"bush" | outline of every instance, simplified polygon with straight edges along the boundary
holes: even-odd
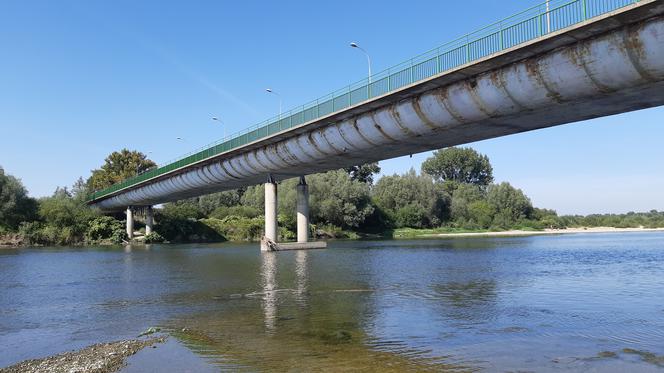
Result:
[[[409,204],[405,206],[398,209],[394,215],[396,224],[399,227],[422,228],[427,227],[429,219],[428,212],[421,205],[415,204]]]
[[[227,218],[221,219],[210,218],[201,220],[201,223],[205,225],[227,240],[234,241],[255,241],[260,240],[263,232],[263,225],[264,223],[262,218],[249,218],[234,216],[228,216]]]
[[[391,219],[384,222],[392,222],[398,227],[407,227],[420,228],[436,226],[449,217],[450,198],[440,184],[436,184],[429,175],[418,175],[412,168],[407,174],[382,177],[376,184],[372,191],[373,203]]]
[[[88,224],[88,228],[85,235],[87,242],[96,242],[108,240],[113,243],[121,243],[128,238],[122,222],[119,221],[109,216],[101,216],[91,220]]]
[[[321,225],[313,226],[314,234],[314,238],[321,238],[344,239],[355,239],[360,237],[356,233],[344,230],[340,227],[330,224]]]
[[[98,217],[96,211],[90,208],[80,201],[74,199],[64,193],[60,193],[51,197],[39,199],[39,214],[46,225],[58,229],[68,228],[75,237],[82,241],[87,230],[90,221]]]
[[[487,229],[491,225],[494,218],[495,210],[488,202],[482,200],[469,203],[467,209],[469,221],[473,223],[479,228]]]
[[[155,231],[157,231],[167,240],[173,242],[204,242],[215,241],[223,239],[216,231],[205,224],[204,222],[189,218],[182,218],[168,214],[164,214],[160,211],[155,212],[157,224],[155,226]]]
[[[12,231],[18,228],[22,222],[35,220],[37,213],[37,204],[35,200],[29,197],[27,191],[22,184],[20,180],[10,175],[6,175],[2,167],[0,167],[0,226],[6,231]]]
[[[19,232],[25,242],[32,245],[68,245],[80,243],[80,238],[71,227],[66,227],[60,228],[48,225],[45,225],[39,222],[27,222],[20,225]]]
[[[144,241],[146,243],[160,243],[165,241],[164,237],[162,237],[159,233],[155,232],[151,232],[145,236]]]
[[[205,216],[197,204],[189,201],[180,201],[178,202],[165,204],[161,211],[162,214],[172,219],[177,219],[181,220],[188,219],[199,219]]]
[[[50,243],[44,234],[43,229],[44,227],[42,223],[38,222],[25,222],[20,225],[19,229],[19,233],[27,244],[36,245],[46,245]]]
[[[489,186],[487,194],[487,201],[492,208],[496,211],[493,224],[502,228],[508,229],[516,223],[524,219],[530,218],[533,212],[533,208],[530,199],[519,189],[514,188],[507,182],[500,183]]]
[[[279,226],[278,229],[279,240],[282,241],[287,241],[296,239],[296,233],[286,227],[282,226]]]

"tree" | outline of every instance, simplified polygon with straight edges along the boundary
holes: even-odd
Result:
[[[0,229],[4,228],[11,230],[16,230],[21,222],[30,221],[35,219],[37,215],[37,202],[28,196],[27,191],[20,180],[10,175],[5,174],[4,169],[0,166]]]
[[[180,220],[194,219],[198,219],[202,218],[206,215],[201,210],[195,200],[188,199],[182,200],[176,202],[166,203],[161,210],[161,214],[173,219]]]
[[[99,169],[93,170],[91,176],[87,182],[90,189],[95,190],[103,189],[128,178],[148,170],[156,166],[156,163],[148,159],[146,155],[137,151],[131,151],[127,149],[123,149],[112,153],[106,158],[103,166]]]
[[[422,163],[422,171],[431,176],[438,181],[453,181],[459,183],[466,183],[484,186],[489,185],[493,180],[492,171],[492,167],[487,156],[481,154],[470,148],[465,148],[451,147],[434,152],[432,157],[430,157]]]
[[[482,211],[486,212],[489,211],[483,207],[486,207],[478,204],[485,201],[485,192],[480,186],[471,184],[459,184],[452,182],[446,182],[445,185],[453,184],[454,188],[451,201],[451,215],[453,220],[460,225],[471,228],[480,225],[484,227],[484,224],[479,222],[480,219],[484,222],[489,219],[488,225],[491,225],[492,215],[487,219],[478,217],[477,214]]]
[[[65,188],[58,188],[52,197],[41,198],[39,201],[39,217],[48,225],[60,229],[71,229],[74,234],[82,236],[87,229],[90,221],[98,216],[98,212],[88,207],[82,202],[71,197]]]
[[[417,175],[413,168],[408,173],[401,175],[384,176],[377,182],[372,191],[372,197],[377,207],[392,217],[397,227],[411,227],[416,228],[436,226],[449,217],[449,195],[443,191],[441,185],[434,183],[431,177],[427,175]]]
[[[376,161],[372,163],[367,163],[362,165],[349,167],[344,169],[351,177],[352,180],[354,180],[369,184],[373,184],[374,179],[373,179],[376,174],[380,173],[380,167]]]
[[[247,188],[241,188],[233,190],[224,191],[202,196],[198,198],[198,203],[201,210],[204,214],[209,215],[218,208],[235,206],[240,204],[242,196]]]
[[[310,194],[310,214],[313,223],[332,224],[344,228],[356,228],[362,224],[368,216],[375,210],[371,203],[369,185],[353,179],[343,170],[338,170],[308,176],[307,178]]]
[[[490,186],[487,191],[487,202],[495,209],[496,213],[494,220],[494,225],[504,228],[509,228],[521,220],[531,217],[533,211],[533,207],[530,199],[519,189],[517,189],[506,182],[499,184]]]
[[[85,201],[87,198],[89,190],[88,185],[84,179],[82,178],[84,177],[79,177],[72,187],[71,189],[71,193],[73,197],[74,198],[81,201]]]
[[[127,239],[127,235],[124,227],[121,221],[115,219],[109,216],[100,216],[89,221],[87,230],[85,234],[86,240],[92,243],[107,240],[113,243],[122,243],[122,241]]]
[[[39,212],[40,220],[44,222],[43,226],[34,225],[22,227],[22,234],[30,236],[29,241],[37,243],[62,245],[80,242],[84,240],[85,234],[89,227],[90,222],[98,216],[98,212],[86,206],[84,202],[73,198],[65,188],[58,188],[52,197],[43,198],[39,200]]]

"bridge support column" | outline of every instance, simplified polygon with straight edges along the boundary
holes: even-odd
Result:
[[[267,183],[264,184],[265,194],[265,238],[274,242],[278,241],[277,240],[277,190],[277,185],[273,178],[270,176]],[[269,251],[269,247],[261,244],[261,250],[265,251]]]
[[[131,207],[132,206],[129,206],[126,211],[126,229],[127,235],[129,239],[133,239],[134,227],[134,220],[133,211]]]
[[[304,176],[301,176],[299,184],[297,186],[297,243],[304,243],[308,242],[309,234],[309,196],[308,187]]]
[[[147,235],[153,232],[154,216],[154,214],[152,206],[147,206],[146,210],[145,229],[145,234]]]

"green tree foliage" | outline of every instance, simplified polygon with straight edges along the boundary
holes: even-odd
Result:
[[[264,186],[261,184],[253,186],[248,186],[240,199],[241,205],[250,207],[254,208],[259,211],[264,211]]]
[[[151,232],[145,236],[144,241],[146,244],[155,243],[160,243],[165,241],[164,237],[162,236],[157,232]]]
[[[259,240],[262,235],[264,222],[262,218],[263,217],[251,218],[230,215],[222,219],[210,218],[201,220],[201,223],[215,232],[220,236],[231,241],[254,241]]]
[[[432,156],[422,163],[422,171],[431,176],[438,181],[453,181],[459,183],[466,183],[484,186],[489,185],[493,180],[492,167],[487,156],[481,154],[470,148],[454,147],[444,149],[435,151]]]
[[[94,243],[107,241],[118,244],[121,243],[128,238],[124,227],[121,221],[115,219],[109,216],[98,216],[88,222],[88,227],[85,236],[87,242]]]
[[[369,184],[354,180],[343,170],[337,170],[319,174],[311,175],[307,178],[310,192],[310,212],[312,220],[315,224],[332,224],[346,229],[357,228],[373,213],[374,208],[371,202]]]
[[[90,191],[87,182],[82,178],[84,177],[79,177],[72,187],[71,190],[71,196],[76,199],[80,201],[86,201],[88,195]]]
[[[324,225],[331,224],[345,229],[358,228],[374,210],[371,200],[369,183],[353,179],[344,169],[310,175],[305,178],[309,186],[310,204],[310,220],[311,224]],[[293,178],[279,182],[278,191],[279,218],[281,223],[290,230],[295,230],[296,196],[296,186],[299,182],[299,178]],[[256,212],[262,215],[264,211],[264,185],[256,185],[247,188],[241,198],[242,209],[237,209],[235,215],[248,217],[252,217],[252,213]],[[229,210],[222,210],[223,214]]]
[[[229,216],[234,216],[248,218],[255,218],[261,216],[263,212],[254,207],[250,206],[237,205],[229,207],[222,206],[215,209],[208,217],[219,219],[223,219]]]
[[[18,231],[27,243],[45,245],[67,245],[78,244],[86,242],[91,243],[119,243],[127,237],[122,222],[107,216],[100,216],[97,210],[89,208],[82,199],[75,197],[65,188],[57,188],[53,196],[39,199],[38,204],[38,220],[22,223]]]
[[[82,241],[88,228],[90,221],[98,216],[98,212],[88,207],[80,201],[75,199],[70,196],[66,189],[57,189],[52,197],[43,198],[39,200],[39,212],[40,220],[45,223],[45,229],[54,231],[47,234],[52,240],[56,244],[74,243]]]
[[[468,204],[466,222],[465,226],[468,228],[482,229],[486,229],[492,226],[496,211],[495,206],[493,206],[485,200],[478,200]]]
[[[37,216],[37,201],[29,197],[27,192],[20,180],[10,175],[5,174],[4,169],[0,166],[0,229],[14,231],[19,227],[20,223],[34,220]]]
[[[575,215],[567,215],[559,217],[559,222],[562,226],[571,227],[611,227],[634,228],[640,227],[649,228],[660,228],[664,227],[664,211],[650,210],[652,211],[640,213],[634,212],[629,212],[625,214],[593,214],[585,216]]]
[[[344,169],[350,175],[352,180],[358,181],[369,184],[373,184],[374,176],[380,173],[380,167],[376,161],[372,163],[367,163],[362,165],[349,167]]]
[[[240,188],[240,189],[225,191],[202,196],[198,198],[198,204],[202,214],[209,215],[218,208],[227,207],[233,207],[240,204],[242,196],[246,188]]]
[[[480,202],[485,200],[485,192],[480,186],[472,184],[461,184],[454,182],[446,182],[447,189],[452,192],[451,205],[451,216],[454,221],[465,227],[471,227],[466,223],[471,223],[471,226],[480,225],[477,221],[477,217],[473,215],[469,209],[469,205]],[[493,215],[489,218],[492,219]]]
[[[166,240],[173,242],[200,242],[216,241],[224,239],[219,234],[209,227],[202,223],[199,219],[203,217],[197,204],[187,201],[179,201],[181,202],[167,204],[161,209],[155,210],[155,231],[160,233]]]
[[[232,207],[241,204],[241,198],[247,188],[241,188],[239,189],[219,192],[183,200],[177,202],[178,205],[187,204],[197,209],[199,213],[205,216],[210,216],[217,208]]]
[[[186,199],[188,200],[183,200],[164,204],[163,208],[161,210],[162,215],[168,218],[177,220],[198,219],[202,218],[206,216],[200,207],[196,200]]]
[[[433,182],[432,178],[427,175],[418,175],[412,168],[408,173],[401,175],[385,176],[378,181],[372,191],[373,200],[377,207],[386,213],[392,220],[396,227],[405,227],[420,228],[437,226],[448,217],[450,197],[443,190],[441,186]]]
[[[137,151],[131,151],[127,149],[120,150],[112,153],[105,159],[105,163],[98,169],[93,170],[91,175],[87,182],[88,186],[91,190],[100,190],[155,167],[156,163],[148,159],[146,155]]]
[[[487,194],[487,201],[489,205],[495,209],[496,213],[494,217],[494,225],[503,228],[508,228],[522,220],[530,218],[533,212],[533,207],[530,200],[520,189],[516,189],[507,182],[495,185],[491,185],[488,189]]]

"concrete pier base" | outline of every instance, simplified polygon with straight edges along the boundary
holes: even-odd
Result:
[[[133,239],[134,233],[134,220],[133,211],[131,207],[128,207],[126,211],[126,232],[129,239]]]
[[[297,243],[306,243],[309,239],[309,198],[308,185],[306,184],[305,177],[301,175],[299,184],[297,186]]]
[[[277,183],[270,177],[265,185],[265,229],[264,240],[261,241],[261,251],[272,251],[267,244],[263,242],[276,242],[278,233],[277,230],[278,225],[277,220]]]
[[[278,243],[265,237],[261,241],[261,251],[280,251],[295,250],[318,249],[323,249],[327,247],[327,243],[324,241],[302,242],[303,243],[298,242]]]
[[[275,181],[270,177],[265,185],[265,232],[260,245],[262,251],[302,250],[305,249],[320,249],[328,247],[326,242],[309,242],[309,199],[308,186],[303,175],[297,187],[297,199],[296,203],[297,215],[297,242],[281,243],[277,242],[278,233],[277,212],[277,186]]]
[[[146,209],[145,230],[145,234],[147,235],[153,232],[154,216],[154,214],[152,206],[148,206]]]

